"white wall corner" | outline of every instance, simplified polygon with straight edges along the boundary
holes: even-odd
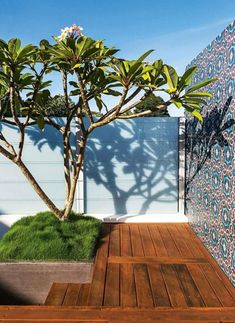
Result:
[[[179,213],[181,214],[185,214],[185,119],[186,121],[185,117],[180,117],[179,120]]]

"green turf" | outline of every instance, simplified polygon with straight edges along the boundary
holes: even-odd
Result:
[[[25,217],[16,222],[3,237],[0,241],[0,261],[20,260],[59,261],[70,261],[91,260],[95,253],[97,241],[99,237],[101,226],[101,222],[98,220],[91,217],[77,215],[73,214],[68,221],[60,221],[50,212],[43,212],[33,216]]]

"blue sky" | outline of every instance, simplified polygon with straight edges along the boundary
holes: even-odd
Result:
[[[156,49],[151,59],[161,58],[167,63],[175,67],[179,73],[183,72],[187,64],[203,49],[234,19],[235,7],[235,1],[229,0],[118,0],[37,0],[0,0],[0,38],[7,39],[18,36],[25,43],[37,43],[43,38],[49,39],[53,35],[58,35],[61,28],[75,23],[82,26],[85,34],[97,39],[105,39],[109,45],[115,46],[121,50],[121,56],[128,58],[135,58],[148,49]]]

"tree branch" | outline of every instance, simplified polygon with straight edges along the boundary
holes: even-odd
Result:
[[[14,70],[11,70],[10,90],[10,106],[13,118],[15,122],[19,129],[20,133],[20,138],[18,146],[18,150],[16,159],[17,159],[18,162],[21,158],[23,150],[24,144],[24,135],[25,137],[24,130],[24,126],[20,121],[17,115],[15,103],[15,93],[14,74]]]
[[[32,115],[34,103],[35,103],[36,97],[39,91],[40,85],[44,74],[48,65],[49,64],[45,63],[44,62],[43,67],[40,72],[41,73],[37,73],[36,69],[35,68],[31,66],[31,68],[34,72],[36,77],[36,80],[34,90],[32,97],[32,103],[29,108],[28,113],[25,119],[24,123],[24,127],[27,126],[30,119]]]
[[[0,134],[0,140],[3,141],[6,147],[11,150],[11,154],[15,156],[17,155],[15,150],[13,146],[13,145],[10,144],[7,140],[2,133],[1,131]]]
[[[146,98],[146,96],[144,96],[138,101],[137,101],[128,107],[123,110],[123,111],[118,115],[121,116],[131,110],[139,104],[143,102]],[[171,104],[173,104],[169,101],[166,102],[156,107],[158,111],[159,110],[164,110]],[[150,110],[152,114],[152,112],[154,111]]]
[[[127,97],[126,101],[125,98],[128,92],[128,88],[126,93],[124,90],[121,98],[118,104],[115,106],[101,117],[97,122],[99,122],[105,119],[109,116],[116,112],[118,108],[119,112],[121,108],[121,107],[126,104],[125,101],[130,102],[129,101]],[[120,104],[121,102],[121,106]]]
[[[126,96],[128,92],[128,87],[124,87],[123,92],[118,105],[117,106],[117,107],[114,113],[116,114],[114,115],[118,115],[120,111],[120,110],[124,104],[124,102],[126,98]]]
[[[69,114],[69,107],[70,109],[69,102],[68,93],[67,80],[67,76],[66,71],[65,73],[62,69],[61,71],[62,79],[63,86],[63,90],[65,99],[65,103],[67,111],[66,111],[67,113],[67,117]]]
[[[12,154],[3,147],[0,145],[0,153],[10,160],[13,161],[14,161],[14,159],[16,156]]]
[[[138,95],[142,90],[142,88],[138,88],[125,100],[123,105],[126,105],[128,103]]]
[[[75,72],[78,79],[78,83],[84,107],[86,111],[91,124],[94,122],[92,114],[88,103],[88,99],[87,98],[85,89],[81,75],[76,71],[77,72]]]
[[[20,160],[16,161],[14,161],[15,163],[19,168],[23,174],[27,179],[34,189],[39,196],[49,208],[49,209],[53,210],[54,213],[58,219],[61,219],[62,217],[62,213],[55,205],[52,201],[42,189],[35,179],[34,177],[24,163]],[[1,153],[1,149],[0,151]]]
[[[56,129],[62,134],[64,134],[65,128],[62,126],[61,126],[55,122],[49,117],[48,116],[45,118],[45,122],[50,125],[54,127]]]
[[[117,119],[131,119],[133,118],[145,116],[150,114],[151,113],[153,112],[151,110],[147,110],[139,113],[128,115],[121,115],[117,116]]]
[[[135,107],[139,104],[143,102],[144,101],[146,97],[144,95],[141,99],[135,102],[120,112],[119,115],[121,115],[128,112],[129,111]]]

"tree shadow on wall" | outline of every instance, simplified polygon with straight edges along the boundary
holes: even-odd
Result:
[[[212,110],[207,112],[202,125],[200,125],[196,118],[187,121],[186,126],[186,155],[188,160],[186,182],[186,195],[189,191],[190,185],[193,181],[199,172],[211,157],[212,153],[212,149],[215,144],[219,144],[222,148],[225,146],[229,146],[229,142],[225,137],[224,131],[228,130],[230,128],[235,124],[235,120],[231,117],[226,119],[226,115],[229,109],[233,97],[229,97],[226,102],[224,106],[219,109],[216,105]]]
[[[25,129],[26,138],[29,142],[33,143],[34,147],[35,145],[39,151],[42,152],[43,148],[43,147],[48,146],[51,151],[54,151],[59,148],[60,152],[60,153],[63,157],[63,140],[62,135],[59,131],[55,130],[52,126],[46,125],[44,129],[41,129],[36,125],[32,126],[30,126]],[[76,134],[71,131],[70,140],[72,149],[75,149],[75,135]],[[15,131],[19,134],[19,130],[17,127],[3,122],[3,125],[7,128]],[[54,122],[60,125],[64,125],[64,121],[63,118],[57,117],[53,117]],[[0,121],[0,131],[4,130]],[[16,143],[16,137],[13,142]]]
[[[88,179],[94,181],[97,188],[104,189],[106,195],[107,191],[113,203],[113,208],[116,214],[126,214],[131,213],[144,214],[150,209],[154,202],[158,202],[163,205],[176,203],[178,196],[178,180],[177,168],[178,162],[177,157],[178,151],[178,147],[177,143],[170,144],[166,141],[162,143],[156,134],[156,126],[160,127],[164,121],[160,123],[152,122],[147,123],[147,137],[144,129],[139,127],[143,119],[135,120],[122,121],[114,122],[103,127],[96,129],[89,140],[86,149],[84,173],[86,191]],[[59,154],[63,155],[62,135],[55,131],[52,127],[46,126],[43,132],[37,126],[33,126],[26,129],[26,135],[29,141],[43,153],[43,147],[46,146],[52,151],[59,150]],[[127,206],[128,201],[133,198],[133,202],[139,201],[138,207],[133,205],[134,211],[129,210]],[[71,144],[75,150],[76,134],[71,132]],[[56,123],[61,121],[57,118]],[[6,126],[13,129],[11,125]],[[155,213],[162,210],[155,210]]]
[[[118,121],[110,124],[98,129],[94,133],[88,143],[85,157],[84,172],[85,181],[86,185],[85,190],[91,198],[97,201],[100,199],[104,201],[108,199],[112,199],[113,207],[115,214],[123,215],[132,213],[137,214],[144,214],[151,208],[151,204],[155,202],[169,203],[175,203],[178,197],[177,181],[176,176],[177,162],[176,158],[178,150],[177,145],[168,145],[168,143],[163,144],[156,135],[156,129],[157,123],[151,122],[147,124],[147,139],[143,128],[140,127],[140,121],[132,120],[127,122]],[[99,185],[104,196],[100,196],[100,192],[94,192],[94,187],[99,189]],[[89,184],[90,179],[95,186]],[[105,211],[105,204],[101,207]],[[127,205],[130,200],[132,205]],[[160,211],[156,209],[155,212]]]

